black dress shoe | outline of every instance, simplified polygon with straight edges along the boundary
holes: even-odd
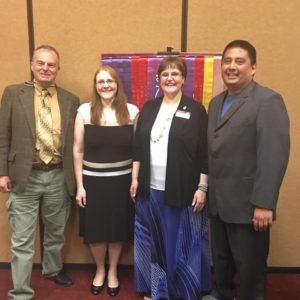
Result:
[[[91,284],[90,290],[93,295],[97,295],[101,293],[103,289],[104,283],[100,286],[96,286],[93,284]]]
[[[118,287],[112,288],[108,286],[107,288],[107,292],[109,295],[109,296],[113,297],[117,296],[120,290],[120,284]]]
[[[48,277],[46,278],[53,281],[56,283],[56,284],[67,287],[72,285],[73,283],[72,279],[62,272],[61,272],[54,276]]]

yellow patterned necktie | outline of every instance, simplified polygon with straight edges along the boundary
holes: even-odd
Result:
[[[41,102],[39,106],[38,115],[38,124],[37,137],[39,146],[40,154],[40,158],[44,163],[48,164],[52,160],[55,149],[53,143],[52,123],[52,119],[51,108],[49,102],[49,96],[48,98],[49,93],[47,89],[43,89],[41,93]]]

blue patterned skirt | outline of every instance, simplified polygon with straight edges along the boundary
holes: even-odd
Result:
[[[135,280],[136,291],[148,296],[153,300],[164,299],[172,300],[176,299],[193,300],[199,300],[203,294],[211,289],[211,279],[208,243],[208,224],[206,210],[199,213],[193,213],[192,207],[180,208],[172,207],[164,204],[164,192],[151,189],[149,198],[145,199],[137,199],[136,204],[134,254]]]

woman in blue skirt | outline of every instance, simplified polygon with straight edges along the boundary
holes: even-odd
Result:
[[[135,253],[134,258],[136,291],[144,295],[144,299],[173,299],[197,300],[211,288],[210,267],[208,251],[208,225],[205,207],[206,193],[208,187],[207,166],[207,115],[204,107],[192,99],[183,95],[182,90],[187,74],[185,61],[172,55],[163,59],[158,68],[158,76],[163,96],[157,99],[148,101],[142,108],[137,124],[135,135],[132,180],[130,191],[132,199],[136,202],[135,233]]]

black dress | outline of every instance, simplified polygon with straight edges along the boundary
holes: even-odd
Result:
[[[86,196],[87,202],[86,207],[80,210],[80,233],[84,238],[85,243],[117,242],[130,240],[133,235],[134,207],[133,203],[130,197],[129,190],[131,181],[132,153],[133,125],[117,126],[97,126],[89,124],[84,124],[84,132],[83,184],[86,191]]]

